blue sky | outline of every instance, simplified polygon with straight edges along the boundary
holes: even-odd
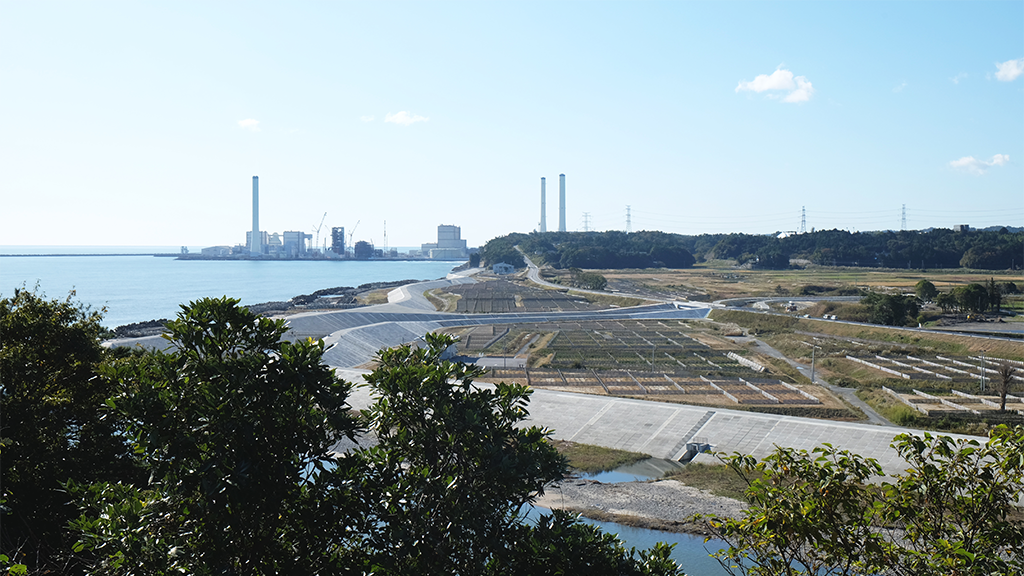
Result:
[[[458,224],[471,246],[508,232],[528,232],[539,226],[539,177],[548,178],[548,228],[557,226],[557,180],[566,173],[568,229],[606,229],[626,229],[626,206],[631,206],[632,228],[684,233],[795,231],[805,206],[808,228],[899,229],[905,203],[908,228],[1024,224],[1024,2],[357,2],[172,2],[0,2],[0,244],[206,245],[243,243],[250,221],[251,176],[260,175],[262,230],[311,232],[326,211],[325,227],[359,225],[354,238],[383,245],[385,220],[391,247],[432,241],[438,224]]]

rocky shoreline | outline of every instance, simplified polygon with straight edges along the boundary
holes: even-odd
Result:
[[[595,520],[615,522],[626,525],[672,532],[679,532],[700,535],[708,535],[707,527],[703,523],[692,520],[695,514],[724,516],[738,518],[746,508],[746,504],[735,499],[713,495],[707,491],[689,486],[677,481],[663,479],[644,482],[604,483],[594,480],[578,478],[568,478],[548,485],[543,495],[536,500],[536,505],[551,509],[563,509]]]

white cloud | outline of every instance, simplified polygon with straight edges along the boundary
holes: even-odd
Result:
[[[429,118],[413,114],[406,111],[402,111],[392,114],[390,113],[386,114],[385,122],[395,123],[400,125],[407,126],[416,122],[427,121],[430,119]]]
[[[808,101],[814,93],[814,90],[811,83],[804,76],[799,76],[795,78],[798,88],[783,98],[783,102],[793,103],[804,102]]]
[[[237,122],[240,127],[244,129],[248,129],[253,132],[257,132],[260,131],[259,124],[261,123],[257,120],[253,119],[244,119]]]
[[[370,122],[374,120],[376,116],[368,115],[364,115],[360,117],[360,120],[364,122]]]
[[[781,67],[770,75],[765,74],[759,75],[751,82],[740,81],[734,92],[751,91],[759,93],[769,91],[787,91],[790,92],[781,98],[783,102],[792,103],[807,102],[814,93],[813,85],[803,76],[794,76],[792,72]],[[779,94],[766,94],[770,98],[779,98]]]
[[[902,83],[892,89],[893,92],[896,93],[902,92],[904,88],[908,86],[908,82],[904,81]]]
[[[996,63],[998,70],[995,77],[1000,81],[1009,82],[1024,74],[1024,58],[1014,60],[1010,60],[1002,63]]]
[[[1004,154],[996,154],[988,161],[976,159],[972,156],[963,157],[957,160],[949,162],[950,167],[956,169],[966,171],[973,174],[980,175],[985,174],[990,167],[1003,166],[1009,162],[1009,156]]]
[[[747,82],[740,81],[735,91],[747,90],[760,93],[769,90],[792,90],[795,88],[792,71],[779,68],[770,75],[763,74],[756,77],[753,81]]]
[[[951,79],[949,80],[955,84],[959,84],[960,80],[964,79],[968,77],[968,73],[962,72],[953,77],[949,78]]]

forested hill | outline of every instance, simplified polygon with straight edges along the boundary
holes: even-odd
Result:
[[[748,263],[761,268],[787,268],[791,258],[807,260],[822,265],[904,268],[965,268],[999,270],[1024,265],[1024,232],[1010,232],[1004,228],[998,231],[973,231],[957,232],[947,229],[933,229],[925,232],[908,231],[849,232],[841,230],[825,230],[779,238],[774,235],[724,234],[709,234],[690,236],[657,232],[560,232],[513,234],[493,239],[482,248],[482,260],[488,264],[505,262],[518,266],[524,265],[512,246],[518,245],[533,258],[558,268],[611,268],[656,267],[683,268],[691,266],[695,260],[733,259],[742,264]]]
[[[546,263],[557,268],[600,268],[604,269],[661,267],[674,268],[686,268],[695,264],[695,258],[686,246],[687,237],[659,232],[642,232],[628,233],[617,231],[601,232],[555,232],[523,234],[514,234],[490,240],[481,250],[482,260],[488,264],[504,262],[518,266],[522,266],[522,260],[513,248],[516,244],[535,261]]]

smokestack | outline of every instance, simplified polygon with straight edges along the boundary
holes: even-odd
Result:
[[[252,229],[250,243],[250,255],[262,255],[261,237],[259,231],[259,206],[258,183],[258,176],[253,176],[252,181]]]
[[[566,232],[566,208],[565,175],[561,173],[559,177],[560,182],[559,197],[559,232]]]
[[[540,232],[547,232],[546,225],[546,179],[543,177],[541,177],[541,204],[540,227]]]

